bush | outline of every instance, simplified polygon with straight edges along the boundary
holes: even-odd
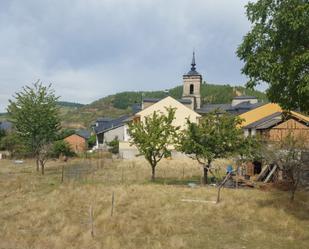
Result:
[[[91,135],[89,139],[87,140],[88,146],[88,148],[92,148],[96,143],[96,136],[95,135]]]
[[[11,156],[13,157],[20,158],[28,156],[31,156],[31,154],[24,142],[16,132],[10,132],[5,136],[1,138],[0,145],[0,150],[5,150],[9,151]]]
[[[53,157],[57,158],[61,155],[70,157],[75,156],[75,154],[72,150],[70,146],[67,142],[63,140],[59,140],[59,141],[54,142],[51,153],[51,157]]]
[[[107,143],[107,145],[109,146],[109,150],[108,148],[109,152],[110,152],[114,154],[118,154],[119,152],[119,141],[117,137],[115,137],[115,139],[110,142]]]

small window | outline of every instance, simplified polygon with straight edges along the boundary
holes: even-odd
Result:
[[[194,94],[194,85],[192,84],[190,84],[190,94]]]

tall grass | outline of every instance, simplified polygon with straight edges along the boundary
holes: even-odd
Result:
[[[27,161],[22,165],[15,165],[9,161],[0,161],[0,248],[36,248],[40,249],[59,248],[182,248],[216,248],[229,249],[260,248],[307,249],[309,241],[309,198],[306,192],[298,193],[295,204],[289,204],[287,192],[238,189],[223,189],[222,200],[219,204],[191,202],[183,202],[182,199],[206,200],[211,201],[216,199],[216,189],[212,187],[203,187],[198,185],[202,170],[193,160],[165,160],[158,166],[157,173],[159,184],[150,182],[150,168],[144,160],[121,161],[117,160],[97,160],[91,159],[93,170],[79,178],[66,177],[61,185],[61,163],[53,162],[47,165],[46,176],[37,175],[33,161]],[[90,162],[86,160],[73,160],[64,167],[73,167]],[[93,219],[94,237],[91,236],[90,206],[93,210]],[[111,204],[113,191],[115,198],[115,207],[111,218]],[[197,183],[197,188],[188,188],[187,183],[192,181]],[[218,165],[226,165],[226,161],[218,161]]]

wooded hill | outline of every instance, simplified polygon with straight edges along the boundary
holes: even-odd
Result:
[[[69,107],[68,105],[61,107],[61,115],[63,123],[63,126],[73,128],[87,128],[99,117],[117,117],[131,112],[131,106],[135,103],[140,103],[143,98],[162,98],[169,95],[177,99],[181,98],[182,94],[182,86],[178,86],[167,91],[151,91],[129,92],[122,92],[102,98],[87,105]],[[223,85],[207,84],[203,83],[201,90],[202,99],[204,104],[209,103],[215,104],[218,103],[231,103],[234,96],[245,95],[256,96],[261,101],[267,102],[266,95],[259,91],[252,90],[239,86],[233,87],[229,85]]]
[[[92,122],[93,122],[100,117],[117,117],[121,115],[131,113],[132,111],[131,106],[135,103],[140,103],[143,98],[162,98],[169,95],[177,99],[180,99],[182,95],[182,86],[178,86],[167,91],[150,91],[128,92],[124,92],[118,93],[104,97],[98,100],[86,105],[64,101],[58,101],[63,126],[67,128],[89,128]],[[241,86],[233,87],[229,85],[220,85],[203,83],[201,89],[202,100],[204,104],[211,103],[211,104],[224,103],[231,103],[234,96],[245,95],[256,96],[261,101],[266,102],[267,100],[266,96],[263,92],[247,89]],[[0,113],[0,121],[8,119],[7,113]]]

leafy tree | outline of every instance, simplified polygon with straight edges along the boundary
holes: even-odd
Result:
[[[88,145],[88,148],[91,148],[96,145],[96,135],[91,135],[87,141]]]
[[[70,144],[67,142],[63,140],[59,140],[54,142],[51,151],[51,156],[54,157],[59,158],[60,155],[67,156],[74,156],[75,154],[72,150]]]
[[[209,113],[203,117],[198,124],[187,121],[188,127],[183,133],[180,141],[179,150],[187,154],[198,161],[203,166],[204,180],[204,184],[207,184],[207,180],[208,172],[211,168],[211,164],[215,159],[224,158],[235,153],[239,148],[239,140],[243,135],[242,129],[237,126],[243,121],[236,116],[233,116],[226,113],[224,114],[220,114],[216,112]]]
[[[247,87],[253,87],[262,82],[268,83],[269,87],[267,91],[267,95],[270,100],[279,104],[284,108],[288,110],[299,108],[305,112],[309,112],[309,12],[309,7],[308,0],[260,0],[254,3],[250,2],[246,7],[248,20],[252,23],[252,27],[251,31],[247,33],[237,51],[238,57],[246,63],[241,71],[249,77]]]
[[[9,151],[12,157],[23,157],[29,154],[29,150],[24,141],[16,132],[9,132],[6,136],[1,139],[0,144],[0,150],[5,150]]]
[[[179,128],[172,125],[175,115],[175,109],[171,108],[167,108],[167,114],[159,113],[155,111],[152,115],[146,117],[144,121],[133,121],[129,126],[129,133],[132,139],[131,144],[134,144],[138,149],[141,155],[145,155],[144,156],[151,166],[152,170],[152,181],[156,180],[155,179],[155,170],[158,163],[163,157],[167,157],[171,155],[171,147],[175,142]]]
[[[263,153],[262,146],[264,146],[264,144],[260,138],[259,136],[250,136],[244,137],[246,136],[241,136],[238,138],[237,145],[237,153],[241,162],[248,161],[261,160],[263,156],[262,153]]]
[[[52,90],[51,85],[47,86],[43,86],[41,82],[37,81],[32,87],[28,86],[23,87],[23,90],[14,96],[14,100],[10,100],[9,103],[8,112],[13,123],[17,133],[23,140],[35,158],[38,172],[40,165],[42,174],[44,174],[44,167],[47,159],[48,151],[50,148],[52,143],[55,139],[60,126],[60,121],[58,115],[57,98],[55,95],[54,90]]]
[[[109,150],[108,148],[109,152],[110,152],[114,154],[118,154],[119,152],[119,142],[118,137],[114,137],[116,138],[114,139],[108,143],[106,144],[109,146]]]

